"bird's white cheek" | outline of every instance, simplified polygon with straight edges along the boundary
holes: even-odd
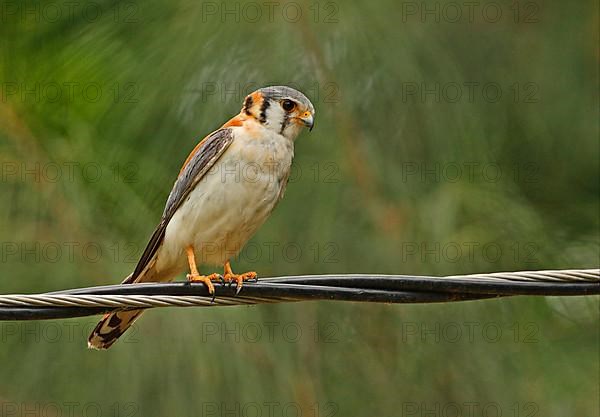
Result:
[[[297,137],[302,131],[304,127],[304,126],[297,123],[293,121],[291,121],[288,125],[283,133],[284,135],[285,136],[293,140],[295,140]]]
[[[267,110],[266,115],[266,123],[271,130],[279,132],[286,117],[285,113],[281,107],[277,103],[273,103]]]

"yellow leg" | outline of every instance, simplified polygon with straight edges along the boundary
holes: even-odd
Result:
[[[200,282],[204,283],[207,287],[210,294],[214,295],[215,292],[214,287],[211,281],[221,280],[221,275],[214,273],[207,276],[199,274],[197,268],[195,260],[194,250],[193,246],[188,246],[186,250],[187,257],[190,269],[190,274],[186,275],[189,282]]]
[[[228,260],[224,266],[224,273],[223,278],[225,282],[231,282],[235,280],[237,289],[235,290],[237,295],[240,291],[244,281],[253,280],[257,279],[257,273],[253,271],[242,273],[244,274],[236,274],[232,271],[231,266]]]

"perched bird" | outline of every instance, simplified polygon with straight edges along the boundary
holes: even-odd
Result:
[[[162,217],[132,274],[124,280],[122,284],[159,281],[170,281],[189,267],[188,281],[205,283],[210,293],[214,294],[213,281],[235,282],[239,292],[244,280],[257,278],[255,272],[236,274],[231,270],[230,261],[265,221],[283,195],[290,172],[294,151],[294,141],[304,126],[312,130],[315,111],[313,105],[305,95],[295,89],[284,86],[260,88],[246,97],[241,112],[205,138],[194,148],[182,166],[168,199]],[[88,338],[88,348],[107,349],[124,333],[144,310],[126,310],[105,315]],[[225,274],[199,275],[196,264],[223,265]]]

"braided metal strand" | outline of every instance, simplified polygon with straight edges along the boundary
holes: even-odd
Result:
[[[576,269],[570,270],[526,271],[463,275],[443,277],[392,275],[368,275],[356,274],[265,278],[256,283],[246,283],[238,296],[235,287],[215,283],[216,297],[211,296],[204,285],[184,283],[152,283],[106,286],[75,289],[43,294],[24,294],[0,295],[0,320],[27,320],[75,317],[98,314],[120,309],[171,307],[202,307],[247,305],[312,300],[328,300],[397,303],[421,303],[466,301],[518,295],[589,295],[600,294],[600,269]]]

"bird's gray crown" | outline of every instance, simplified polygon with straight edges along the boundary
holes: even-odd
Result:
[[[312,103],[304,94],[299,91],[287,86],[268,86],[270,87],[265,87],[258,90],[265,98],[277,100],[282,100],[288,98],[294,100],[303,104],[309,109],[311,113],[314,113],[314,107]]]

